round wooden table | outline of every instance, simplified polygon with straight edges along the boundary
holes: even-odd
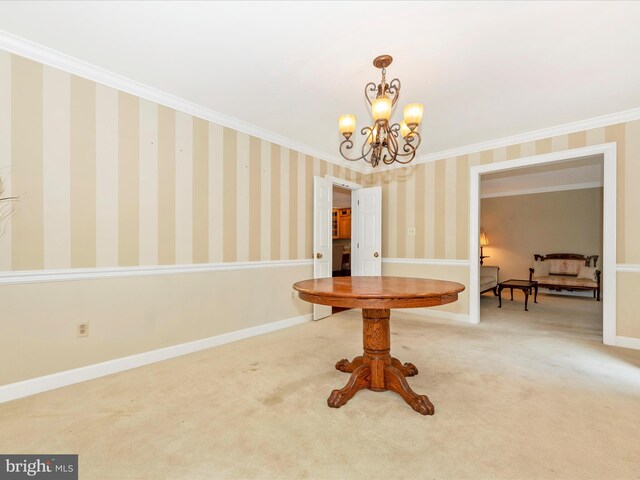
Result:
[[[347,403],[360,389],[367,388],[374,391],[390,390],[398,393],[416,411],[424,415],[433,415],[435,409],[427,396],[415,393],[408,384],[406,378],[418,374],[417,368],[412,363],[403,363],[390,355],[390,332],[389,321],[391,308],[409,308],[437,306],[455,302],[458,298],[458,294],[466,288],[460,283],[428,279],[378,276],[380,277],[341,277],[304,280],[294,284],[293,288],[299,292],[299,297],[308,302],[339,307],[362,308],[364,353],[350,361],[344,359],[337,362],[336,369],[352,374],[343,389],[333,390],[327,401],[330,407],[338,408]]]

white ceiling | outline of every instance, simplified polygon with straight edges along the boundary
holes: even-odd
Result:
[[[367,82],[380,80],[371,60],[385,52],[395,57],[387,76],[401,79],[402,89],[399,105],[416,101],[425,104],[422,155],[640,107],[640,2],[164,2],[19,2],[0,2],[0,29],[302,144],[330,158],[338,158],[337,115],[349,112],[357,114],[359,128],[370,122],[362,92]]]

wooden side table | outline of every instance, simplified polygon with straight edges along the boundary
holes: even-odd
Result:
[[[513,289],[519,289],[523,291],[525,295],[525,311],[528,311],[528,297],[532,290],[535,290],[534,303],[537,303],[538,285],[538,281],[521,280],[515,279],[511,279],[499,283],[498,287],[499,307],[501,309],[501,294],[503,289],[509,288],[511,292],[511,301],[513,301]]]
[[[432,415],[435,409],[427,396],[415,393],[408,384],[406,378],[418,374],[417,368],[412,363],[404,363],[390,355],[390,308],[404,308],[427,307],[447,304],[456,301],[460,292],[464,290],[464,286],[456,282],[400,277],[336,277],[301,281],[294,284],[293,288],[299,292],[299,298],[309,302],[337,307],[362,308],[363,326],[363,354],[351,360],[343,359],[336,363],[335,369],[352,374],[343,389],[333,390],[327,401],[329,407],[338,408],[347,403],[360,389],[367,388],[374,391],[390,390],[399,394],[417,412],[424,415]]]

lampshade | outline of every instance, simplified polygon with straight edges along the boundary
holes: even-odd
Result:
[[[488,238],[484,232],[481,232],[480,237],[480,246],[484,247],[489,245],[489,241]]]
[[[424,108],[422,104],[416,103],[412,103],[404,106],[404,120],[407,125],[414,128],[419,125],[421,121],[423,116],[423,112]]]
[[[381,96],[372,101],[372,115],[375,121],[383,119],[386,120],[390,119],[392,103],[391,99],[385,96]]]
[[[339,126],[339,130],[342,135],[346,134],[350,135],[355,131],[356,123],[356,119],[355,115],[349,114],[340,115],[338,120]]]
[[[400,133],[403,138],[406,138],[407,136],[411,131],[411,130],[403,120],[400,124]]]

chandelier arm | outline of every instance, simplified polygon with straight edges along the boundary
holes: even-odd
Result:
[[[398,145],[395,137],[391,131],[388,122],[385,122],[382,128],[384,129],[385,134],[384,147],[386,152],[381,159],[384,164],[389,164],[393,163],[397,149]]]
[[[389,84],[388,90],[389,94],[393,95],[392,100],[392,108],[396,103],[399,98],[399,96],[401,85],[400,80],[396,78],[394,78]]]
[[[362,127],[361,134],[366,136],[362,146],[361,156],[356,158],[352,158],[348,157],[345,151],[353,149],[353,141],[349,139],[342,141],[339,149],[341,154],[346,160],[353,161],[365,160],[366,162],[371,163],[371,162],[367,157],[371,151],[372,145],[367,142],[367,140],[372,134],[374,130],[370,127]],[[365,153],[365,149],[368,145],[369,148]]]
[[[349,161],[356,161],[363,160],[368,161],[365,156],[361,156],[356,158],[350,158],[345,151],[347,151],[353,148],[353,142],[349,139],[344,139],[340,144],[339,150],[343,158]]]
[[[373,134],[373,129],[370,127],[364,127],[361,132],[361,134],[366,135],[365,139],[363,142],[361,150],[362,158],[369,163],[373,162],[367,158],[374,148],[374,144],[377,143],[373,141],[369,142],[369,140]]]
[[[398,153],[398,147],[399,147],[397,139],[397,132],[394,131],[394,125],[392,125],[391,128],[388,128],[387,143],[388,145],[387,150],[390,154],[393,163],[393,159],[395,159]]]
[[[406,153],[398,153],[397,157],[409,157],[403,161],[401,158],[397,158],[396,161],[402,164],[406,164],[412,161],[416,154],[417,149],[421,142],[421,138],[418,132],[414,131],[407,135],[406,142],[402,149]],[[414,140],[417,140],[415,144],[413,144]]]
[[[368,94],[368,92],[377,92],[377,85],[373,82],[369,82],[365,87],[364,91],[365,97],[365,98],[371,107],[372,106],[372,102]]]

